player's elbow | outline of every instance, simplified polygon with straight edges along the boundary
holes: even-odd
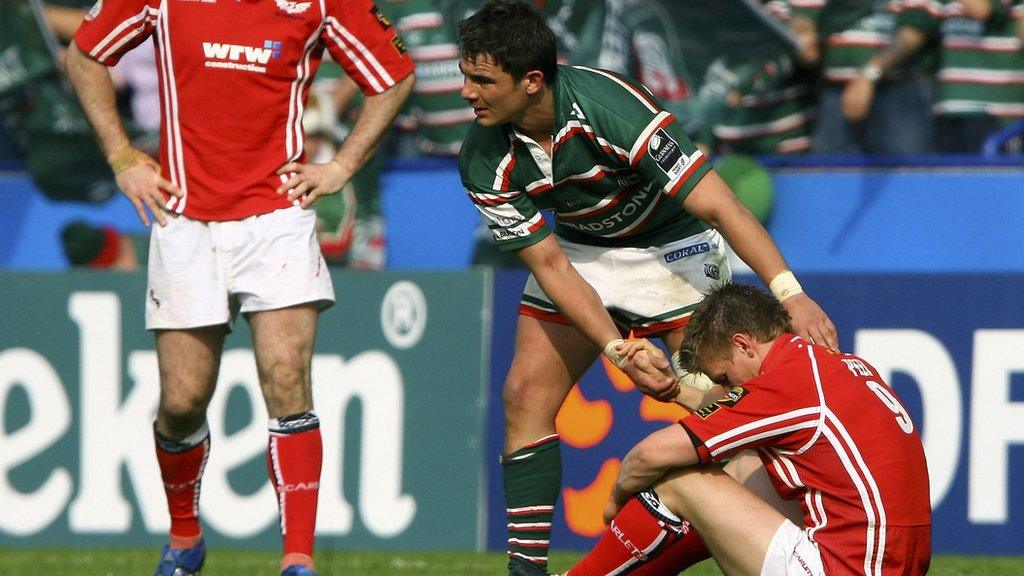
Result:
[[[542,255],[535,267],[547,272],[544,276],[561,277],[569,275],[575,271],[572,264],[564,254],[560,252],[549,252]]]

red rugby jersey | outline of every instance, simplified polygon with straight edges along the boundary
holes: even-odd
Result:
[[[174,211],[199,220],[235,220],[289,206],[286,197],[274,191],[286,179],[275,173],[285,162],[304,161],[301,119],[310,84],[319,66],[324,46],[368,95],[383,92],[412,72],[415,66],[390,24],[368,0],[98,0],[75,36],[75,42],[88,56],[105,65],[114,65],[122,55],[152,35],[158,63],[162,112],[160,159],[164,177],[180,186],[186,197],[168,206]]]
[[[911,419],[890,388],[864,360],[849,354],[836,354],[788,333],[779,338],[765,359],[758,376],[733,389],[727,397],[679,421],[702,444],[697,447],[702,461],[719,460],[743,450],[756,449],[771,477],[776,490],[784,499],[801,501],[805,529],[811,540],[817,543],[828,575],[864,574],[874,576],[925,573],[930,559],[930,529],[931,517],[927,468],[922,443]]]

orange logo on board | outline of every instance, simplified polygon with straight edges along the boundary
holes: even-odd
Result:
[[[609,437],[616,419],[613,404],[604,399],[588,400],[578,386],[574,386],[562,406],[556,419],[556,429],[563,444],[572,448],[586,449],[598,446]],[[602,517],[604,505],[609,497],[619,470],[620,462],[619,458],[607,458],[588,485],[580,488],[565,486],[562,491],[566,524],[573,533],[586,537],[595,537],[601,535],[605,528]],[[690,413],[685,408],[673,403],[661,403],[643,394],[639,404],[638,414],[643,421],[673,423]],[[630,380],[624,373],[602,356],[601,360],[605,374],[616,392],[626,394],[639,394]],[[621,415],[622,420],[628,415]]]

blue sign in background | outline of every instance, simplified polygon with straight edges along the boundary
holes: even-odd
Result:
[[[976,362],[975,335],[978,330],[1016,330],[1024,337],[1024,308],[1020,304],[1024,274],[908,274],[891,275],[867,274],[801,275],[804,286],[828,312],[839,327],[842,349],[852,351],[858,331],[900,330],[936,340],[951,358],[959,385],[957,402],[962,406],[962,436],[955,456],[956,466],[950,486],[933,510],[933,541],[935,553],[1012,555],[1024,553],[1024,484],[1024,418],[997,423],[1018,438],[1007,451],[1006,478],[991,478],[996,462],[988,462],[980,474],[1004,485],[1007,493],[1005,522],[979,523],[968,520],[970,453],[978,439],[972,437],[972,380]],[[496,275],[491,401],[487,433],[490,506],[488,547],[502,551],[506,537],[500,466],[496,460],[501,448],[503,420],[500,405],[500,387],[513,352],[515,311],[525,274],[512,272]],[[581,390],[589,400],[604,399],[613,405],[616,420],[609,436],[597,446],[584,450],[563,446],[564,486],[580,489],[590,484],[606,459],[621,458],[636,441],[666,423],[645,421],[638,416],[639,392],[624,393],[614,390],[599,363],[581,379]],[[898,370],[891,380],[920,429],[927,424],[920,389],[930,385]],[[556,516],[552,547],[586,549],[595,541],[572,532],[567,526],[562,505]],[[1021,371],[1011,376],[1009,397],[996,399],[999,403],[1014,403],[1015,410],[1024,411],[1024,348],[1008,361]],[[917,351],[909,348],[903,352],[910,362]],[[937,446],[930,451],[950,450],[954,447]],[[983,438],[984,442],[1001,442],[999,438]],[[996,413],[982,416],[998,419]],[[745,277],[737,281],[755,281]]]
[[[795,269],[805,272],[943,272],[950,271],[991,272],[1024,271],[1024,248],[1019,223],[1024,221],[1024,167],[1002,166],[928,169],[877,169],[863,166],[845,169],[784,169],[774,172],[775,206],[767,227]],[[462,269],[471,262],[475,228],[480,218],[463,190],[454,163],[441,160],[418,163],[408,169],[386,171],[382,183],[382,208],[388,227],[388,267],[407,269]],[[99,206],[46,200],[22,173],[0,173],[0,189],[5,193],[4,210],[0,212],[0,267],[50,269],[66,267],[59,243],[60,226],[75,218],[84,218],[96,224],[107,224],[129,232],[145,231],[128,200],[119,196]]]
[[[962,168],[955,171],[885,170],[779,171],[774,176],[777,193],[769,230],[795,268],[806,271],[878,272],[999,271],[1024,271],[1024,244],[1018,223],[1024,221],[1024,169],[978,171]]]

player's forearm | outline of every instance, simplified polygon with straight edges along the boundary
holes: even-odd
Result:
[[[777,275],[788,269],[788,265],[774,241],[761,224],[746,207],[741,205],[736,214],[731,214],[725,218],[720,230],[734,252],[768,285]]]
[[[661,469],[652,465],[647,456],[642,444],[634,447],[627,455],[623,461],[614,487],[612,497],[617,503],[622,504],[634,495],[650,487],[666,473],[667,469]]]
[[[621,337],[618,330],[608,314],[599,296],[592,286],[583,279],[570,263],[563,267],[539,270],[540,274],[534,271],[535,276],[542,289],[551,299],[560,312],[565,316],[594,343],[602,348],[608,343]]]
[[[399,110],[411,92],[415,81],[414,76],[411,74],[385,91],[365,98],[359,115],[351,132],[342,144],[334,160],[341,166],[344,179],[349,180],[368,160],[393,122]]]
[[[680,387],[680,392],[677,396],[674,401],[680,404],[691,411],[695,411],[705,407],[717,400],[726,394],[725,388],[719,385],[714,386],[708,390],[704,391],[698,389],[691,386],[684,385]]]
[[[530,269],[541,288],[560,312],[593,342],[602,348],[608,343],[621,337],[594,288],[583,279],[562,251],[552,235],[535,244],[519,250],[517,254],[526,266]]]
[[[94,130],[101,147],[108,158],[114,154],[130,146],[130,140],[124,128],[116,107],[114,90],[107,67],[89,58],[72,42],[67,51],[66,64],[67,74],[90,123]]]
[[[671,470],[698,463],[699,459],[688,435],[678,424],[654,432],[634,447],[623,460],[616,482],[613,498],[618,502],[653,485]]]
[[[687,210],[719,231],[738,256],[767,284],[780,273],[789,268],[774,241],[756,217],[742,204],[716,172],[712,171],[704,177],[684,203]]]

